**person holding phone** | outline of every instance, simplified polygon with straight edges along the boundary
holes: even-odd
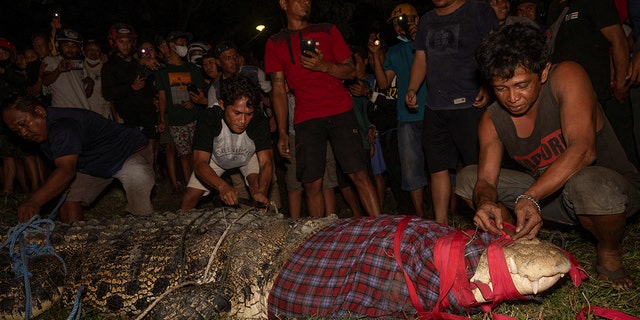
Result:
[[[155,127],[157,123],[157,116],[153,100],[155,93],[155,89],[153,85],[153,71],[141,74],[140,70],[148,70],[135,56],[137,45],[137,35],[134,28],[130,25],[122,23],[116,23],[109,28],[108,41],[111,48],[111,53],[109,59],[104,65],[101,71],[102,93],[105,99],[112,102],[116,113],[114,120],[140,128],[144,134],[149,140],[151,145],[155,145],[158,137]]]
[[[290,158],[287,126],[288,110],[285,79],[296,99],[296,106],[294,114],[294,123],[296,138],[297,175],[304,185],[309,215],[317,217],[324,215],[324,205],[322,186],[328,139],[343,170],[354,182],[364,208],[369,215],[374,216],[379,215],[381,211],[373,182],[367,171],[368,156],[363,146],[355,116],[352,109],[352,101],[349,91],[342,85],[342,80],[355,78],[355,68],[351,57],[352,53],[336,26],[328,23],[314,24],[309,23],[311,0],[279,0],[280,7],[285,11],[287,19],[287,28],[270,37],[266,44],[265,55],[265,72],[271,76],[272,86],[271,98],[277,122],[279,137],[277,147],[281,155],[286,158]]]
[[[423,81],[417,91],[418,104],[414,107],[408,107],[403,99],[397,99],[396,110],[397,108],[398,134],[397,141],[400,154],[401,189],[409,193],[413,210],[412,214],[422,217],[426,216],[424,202],[424,188],[427,184],[425,157],[422,146],[424,107],[426,96],[426,87]],[[385,56],[385,51],[380,48],[380,44],[376,44],[380,34],[371,33],[369,37],[368,49],[374,60],[373,67],[377,85],[381,89],[388,89],[396,79],[397,93],[398,97],[404,97],[408,89],[410,72],[414,56],[413,49],[413,44],[419,20],[418,13],[414,6],[407,3],[401,3],[395,7],[387,21],[394,29],[400,41],[389,48]],[[370,93],[371,100],[376,101],[377,94]]]

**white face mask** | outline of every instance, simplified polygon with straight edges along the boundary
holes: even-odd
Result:
[[[96,65],[102,61],[99,59],[95,59],[85,58],[85,60],[88,64],[92,65]]]
[[[181,57],[185,57],[187,55],[188,51],[188,47],[186,46],[177,46],[176,44],[175,49],[175,51],[177,55]]]

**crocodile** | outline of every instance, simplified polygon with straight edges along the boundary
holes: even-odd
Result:
[[[175,319],[295,317],[295,313],[272,307],[275,289],[282,289],[283,270],[292,274],[290,258],[306,254],[308,248],[320,248],[338,231],[357,230],[364,225],[384,225],[393,230],[402,216],[342,219],[332,216],[322,218],[288,219],[277,213],[253,209],[217,208],[211,209],[159,213],[149,217],[126,216],[95,219],[68,224],[58,223],[50,236],[50,241],[60,258],[50,254],[29,259],[31,299],[31,315],[38,316],[60,300],[68,305],[73,303],[78,288],[84,287],[82,302],[104,312],[126,318]],[[527,295],[542,292],[550,287],[569,271],[571,264],[564,251],[546,241],[517,241],[504,250],[509,269],[520,293]],[[0,257],[0,319],[25,319],[25,289],[23,280],[12,275],[8,249],[4,248]],[[466,245],[478,254],[471,257],[468,278],[491,284],[485,255],[480,255],[497,236],[480,233],[475,240]],[[413,217],[407,226],[436,230],[435,237],[457,231],[451,227],[439,225],[432,221]],[[388,246],[393,233],[379,229],[375,236],[361,239],[365,246]],[[394,295],[403,309],[402,314],[415,314],[416,310],[411,306],[404,282],[400,281],[398,294]],[[330,317],[346,314],[368,314],[355,309],[323,314]],[[390,247],[385,253],[393,270],[399,272]],[[430,261],[433,250],[419,249],[423,260]],[[44,235],[30,235],[27,240],[38,243],[43,241]],[[373,244],[377,236],[385,243]],[[459,313],[460,309],[452,308],[450,312]]]

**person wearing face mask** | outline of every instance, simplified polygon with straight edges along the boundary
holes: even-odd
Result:
[[[201,72],[198,67],[184,59],[188,53],[188,43],[192,38],[192,34],[187,32],[175,31],[169,34],[166,39],[169,50],[168,56],[166,61],[167,67],[156,72],[156,86],[158,90],[158,107],[159,115],[158,132],[168,130],[174,142],[181,164],[183,177],[190,177],[192,172],[192,144],[197,120],[203,107],[194,101],[194,96],[202,96],[205,83]]]
[[[387,22],[393,26],[399,41],[396,45],[390,47],[385,55],[384,50],[380,49],[379,34],[369,34],[368,49],[374,60],[373,67],[377,85],[382,90],[389,88],[396,77],[397,96],[404,97],[407,91],[411,66],[414,57],[413,48],[413,40],[415,36],[419,19],[416,8],[407,3],[403,3],[396,6]],[[409,192],[414,211],[409,213],[424,217],[425,213],[424,202],[424,188],[427,183],[425,164],[425,158],[422,147],[422,126],[426,93],[425,83],[423,81],[417,91],[418,106],[414,108],[408,108],[403,98],[397,100],[398,140],[398,148],[400,152],[401,182],[402,190]],[[377,97],[370,91],[368,95],[373,103]]]
[[[203,42],[194,42],[190,44],[189,44],[188,48],[187,59],[190,63],[195,64],[198,68],[202,68],[202,60],[203,56],[208,50],[208,45]]]
[[[91,86],[92,94],[88,97],[90,109],[108,119],[112,119],[110,106],[110,102],[104,99],[102,92],[102,82],[100,74],[103,67],[102,56],[102,51],[100,45],[94,40],[89,40],[84,48],[84,52],[85,58],[83,63],[87,76],[93,80],[93,85]]]

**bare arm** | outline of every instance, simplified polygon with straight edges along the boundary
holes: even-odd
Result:
[[[598,120],[603,118],[602,112],[597,106],[597,101],[588,76],[581,66],[573,62],[559,63],[551,75],[552,86],[551,90],[559,101],[562,132],[567,148],[524,193],[538,200],[542,200],[562,188],[569,179],[577,172],[595,161],[596,154],[595,143],[595,136]],[[531,237],[535,236],[539,228],[528,218],[538,214],[538,210],[531,201],[521,201],[514,207],[517,218],[516,239],[524,236]]]
[[[600,30],[604,37],[610,42],[612,50],[611,54],[613,65],[613,74],[615,78],[616,85],[614,89],[614,95],[617,100],[622,101],[628,97],[628,92],[629,88],[628,81],[631,75],[628,43],[621,25],[620,24],[616,24],[603,28]]]
[[[200,150],[193,150],[193,159],[194,173],[204,184],[213,188],[219,192],[221,200],[229,205],[233,205],[237,204],[238,192],[224,180],[219,177],[213,169],[209,165],[209,161],[212,153]]]
[[[497,203],[498,199],[497,188],[499,174],[501,169],[501,165],[503,152],[503,145],[487,112],[485,112],[480,120],[478,132],[479,136],[480,148],[476,186],[474,187],[473,196],[473,201],[476,211],[474,221],[481,229],[497,233],[502,229],[503,215],[502,207]],[[495,223],[495,227],[491,223],[492,219]]]
[[[42,205],[64,192],[67,187],[75,176],[76,172],[76,166],[78,158],[78,154],[64,156],[54,160],[55,168],[41,187],[33,193],[33,195],[18,208],[18,217],[20,221],[25,221],[35,215],[40,214],[40,209]]]
[[[272,84],[271,99],[272,106],[274,111],[279,135],[279,138],[277,143],[277,147],[282,157],[290,159],[287,127],[288,121],[288,102],[286,94],[286,88],[283,71],[279,71],[270,74]]]
[[[317,53],[306,51],[304,52],[310,56],[308,57],[301,55],[300,60],[303,67],[314,71],[326,73],[340,79],[353,79],[355,76],[355,67],[350,56],[342,62],[335,64],[324,60],[324,55],[322,51],[316,48]]]
[[[407,107],[412,108],[418,108],[416,93],[419,89],[421,84],[425,78],[426,74],[427,65],[426,58],[426,53],[421,50],[415,50],[414,60],[411,68],[409,84],[405,100]]]
[[[165,131],[166,123],[165,115],[166,109],[166,92],[163,90],[159,90],[158,93],[158,108],[159,120],[157,128],[158,132],[163,132]]]
[[[250,194],[254,200],[266,203],[269,201],[267,196],[269,187],[270,186],[273,174],[273,152],[270,148],[266,150],[262,150],[257,153],[258,160],[260,169],[259,173],[257,177],[247,178],[249,185]]]
[[[375,40],[380,36],[375,34],[370,34],[368,45],[368,49],[374,61],[372,62],[377,85],[381,90],[387,89],[391,84],[395,76],[395,72],[392,70],[384,70],[383,68],[385,56],[382,50],[380,50],[380,46],[375,44]]]

